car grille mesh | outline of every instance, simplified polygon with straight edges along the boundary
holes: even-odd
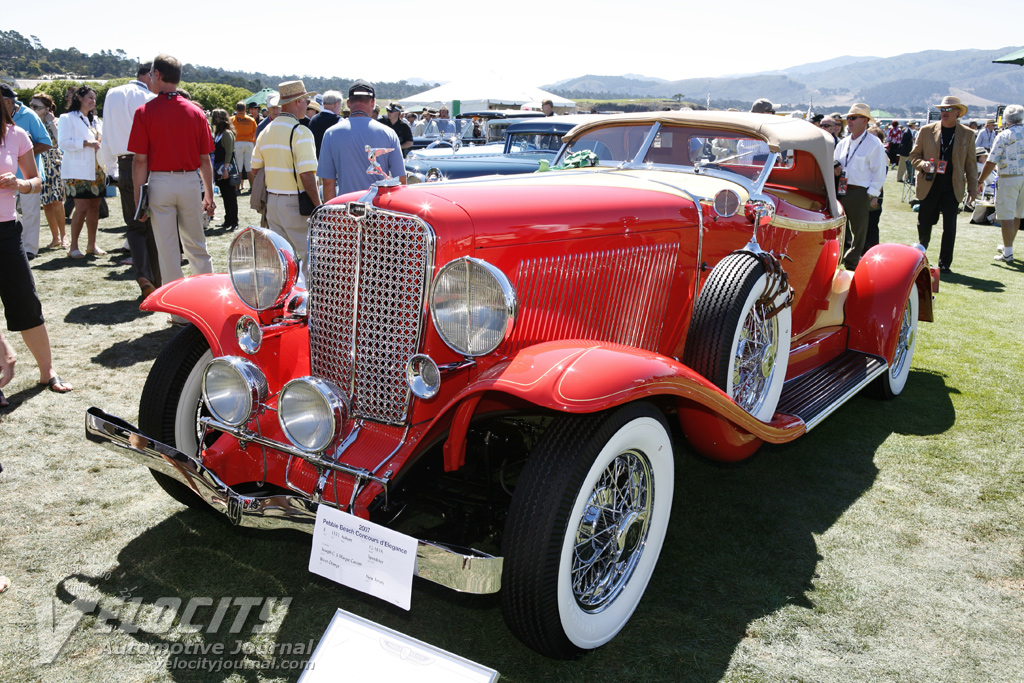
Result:
[[[406,420],[410,394],[405,378],[406,362],[418,351],[424,308],[425,289],[432,262],[433,238],[429,226],[413,217],[381,211],[371,211],[359,221],[347,213],[343,205],[319,208],[310,224],[309,302],[308,307],[312,374],[336,383],[352,400],[352,416],[398,425]]]

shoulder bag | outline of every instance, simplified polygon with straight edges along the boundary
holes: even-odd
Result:
[[[296,160],[292,146],[295,130],[299,124],[297,124],[292,129],[289,142],[289,146],[293,159],[293,172],[295,176],[298,193],[299,213],[303,216],[308,216],[312,214],[315,208],[313,201],[305,190],[302,189],[302,184],[300,180],[295,166]]]

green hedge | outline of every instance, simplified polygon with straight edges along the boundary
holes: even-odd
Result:
[[[236,103],[251,96],[252,92],[243,88],[223,84],[182,82],[180,86],[189,92],[193,100],[206,109],[223,108],[232,113]],[[66,111],[64,94],[68,86],[81,86],[83,82],[65,80],[55,80],[41,83],[34,89],[16,89],[20,102],[28,103],[36,92],[44,92],[52,97],[56,106],[58,116]],[[90,81],[84,83],[97,91],[97,106],[102,116],[102,108],[106,93],[110,88],[125,84],[134,79],[120,78],[107,81],[102,84]]]

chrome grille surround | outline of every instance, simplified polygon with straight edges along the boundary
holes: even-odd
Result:
[[[435,238],[432,227],[416,216],[380,210],[361,203],[358,218],[348,205],[328,205],[317,210],[310,220],[308,298],[311,368],[313,376],[328,379],[347,392],[352,402],[352,416],[389,424],[403,424],[407,417],[412,395],[404,377],[409,359],[419,351],[425,318],[425,299],[433,266]]]

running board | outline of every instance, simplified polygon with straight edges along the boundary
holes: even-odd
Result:
[[[795,415],[801,418],[809,431],[854,396],[867,385],[888,370],[888,365],[882,358],[855,351],[847,350],[828,363],[791,380],[785,381],[777,412]]]

